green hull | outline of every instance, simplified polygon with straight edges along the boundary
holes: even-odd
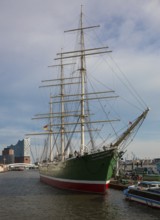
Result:
[[[40,166],[40,177],[42,181],[47,183],[50,185],[55,186],[61,188],[82,191],[97,192],[104,193],[109,183],[112,176],[116,161],[115,157],[115,153],[114,149],[105,151],[74,158],[69,159],[64,162],[54,163],[46,165]]]

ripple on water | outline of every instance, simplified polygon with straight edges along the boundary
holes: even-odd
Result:
[[[28,220],[39,220],[43,219],[48,220],[52,219],[59,220],[81,220],[85,219],[90,220],[98,219],[113,220],[133,220],[137,219],[154,220],[159,220],[159,210],[155,210],[139,204],[131,202],[125,200],[122,192],[110,189],[108,191],[105,196],[99,195],[87,194],[72,192],[65,191],[56,189],[44,184],[39,181],[39,176],[38,171],[30,170],[28,171],[20,171],[22,172],[15,171],[3,173],[0,174],[0,219],[5,220],[9,220],[13,219],[20,220],[24,219]]]

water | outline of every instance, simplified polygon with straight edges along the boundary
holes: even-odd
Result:
[[[130,202],[125,200],[122,192],[117,190],[109,189],[107,194],[103,196],[101,195],[85,194],[66,191],[55,189],[49,186],[44,184],[39,181],[39,175],[38,171],[32,170],[24,171],[12,171],[4,173],[0,173],[0,220],[10,220],[14,219],[19,220],[62,220],[92,220],[96,219],[103,220],[135,220],[139,219],[152,220],[159,220],[160,215],[160,211],[148,207],[143,205],[140,205],[134,202]]]

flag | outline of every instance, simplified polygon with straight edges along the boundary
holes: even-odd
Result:
[[[43,127],[44,130],[48,130],[48,125],[46,125],[44,126]]]

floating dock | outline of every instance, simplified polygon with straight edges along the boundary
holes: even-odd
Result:
[[[128,188],[128,186],[136,184],[138,182],[127,180],[129,179],[121,179],[123,180],[118,181],[120,180],[111,180],[109,184],[109,188],[111,188],[119,190],[123,190]]]

